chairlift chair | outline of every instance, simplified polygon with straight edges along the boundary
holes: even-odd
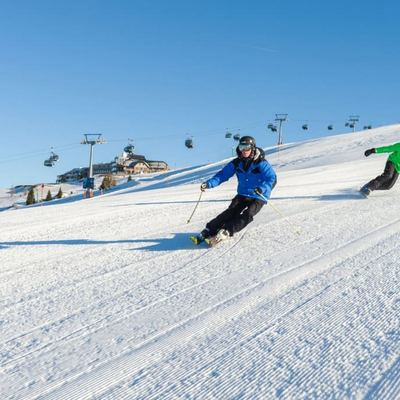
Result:
[[[302,127],[303,130],[308,130],[308,125],[306,124],[305,123]]]
[[[240,141],[241,137],[241,135],[239,134],[237,134],[233,136],[233,139],[237,141]]]
[[[193,140],[191,139],[186,139],[185,142],[185,146],[190,149],[194,148]]]
[[[48,159],[44,161],[44,166],[50,167],[54,167],[54,162],[50,159]]]
[[[334,128],[334,126],[332,125],[328,125],[327,129],[329,130],[333,130]]]
[[[124,149],[124,153],[125,152],[130,154],[134,152],[135,148],[135,146],[130,144],[131,145],[127,145]]]

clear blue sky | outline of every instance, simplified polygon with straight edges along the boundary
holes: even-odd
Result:
[[[400,35],[399,27],[400,4],[394,1],[367,2],[359,1],[212,0],[34,0],[0,0],[0,133],[1,137],[0,164],[2,168],[0,189],[22,184],[54,182],[58,174],[89,163],[89,146],[79,144],[87,133],[101,133],[108,143],[95,146],[94,162],[108,162],[121,153],[131,137],[138,153],[149,159],[166,161],[171,168],[203,164],[229,157],[235,141],[225,138],[225,130],[254,136],[261,147],[277,145],[278,135],[265,128],[280,113],[287,113],[290,120],[284,124],[283,143],[294,142],[351,131],[344,126],[351,115],[360,115],[357,130],[368,124],[376,127],[400,122],[400,68]],[[61,159],[53,169],[42,165],[53,147]],[[183,145],[188,132],[193,138],[195,148],[190,150]],[[304,132],[300,127],[307,122],[310,130]],[[327,131],[328,124],[334,124],[335,131]]]

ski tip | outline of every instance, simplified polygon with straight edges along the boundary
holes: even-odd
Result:
[[[206,238],[205,241],[210,247],[214,247],[213,246],[212,240],[211,242],[209,238]]]
[[[189,236],[189,237],[197,246],[199,244],[197,238],[193,236]]]

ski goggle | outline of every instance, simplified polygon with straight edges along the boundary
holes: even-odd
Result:
[[[239,151],[248,151],[252,149],[252,145],[248,144],[240,144],[238,147]]]

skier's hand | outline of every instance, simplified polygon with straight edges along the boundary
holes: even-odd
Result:
[[[367,157],[372,154],[376,152],[375,149],[376,148],[374,148],[366,150],[364,154],[365,154],[366,158]]]
[[[208,190],[208,184],[204,182],[204,183],[201,184],[201,188],[200,186],[202,192],[204,192],[207,188]]]
[[[263,194],[263,190],[260,188],[258,187],[254,190],[254,194],[258,195],[262,195]]]

